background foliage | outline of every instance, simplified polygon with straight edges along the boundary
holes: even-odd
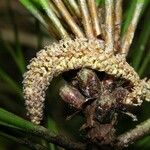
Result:
[[[0,150],[7,150],[11,149],[16,150],[28,149],[17,143],[18,142],[14,139],[25,138],[28,134],[23,132],[25,127],[31,131],[33,125],[25,121],[26,118],[25,113],[24,100],[22,94],[22,76],[26,69],[26,66],[31,58],[45,45],[49,44],[55,40],[49,33],[46,27],[49,24],[41,19],[41,15],[44,15],[48,20],[48,14],[44,10],[41,1],[33,0],[19,0],[21,1],[13,0],[1,0],[0,3]],[[73,120],[65,121],[65,118],[70,112],[69,108],[61,101],[58,95],[58,89],[63,81],[61,77],[57,77],[52,83],[47,92],[47,97],[45,113],[43,124],[52,131],[58,132],[62,132],[68,136],[82,140],[84,133],[79,133],[78,129],[82,123],[82,118],[76,117]],[[146,76],[150,78],[150,18],[149,20],[150,12],[150,0],[144,0],[145,6],[133,41],[128,58],[128,62],[132,65],[142,78]],[[139,118],[139,122],[132,122],[130,118],[124,118],[119,120],[118,127],[118,134],[133,127],[140,122],[148,118],[150,113],[150,104],[144,103],[141,107],[136,109],[135,112]],[[123,12],[122,35],[123,35],[131,19],[136,3],[141,1],[139,0],[126,0],[123,4],[124,14]],[[146,150],[150,149],[150,136],[148,136],[127,149],[141,149]],[[31,138],[42,143],[47,144],[44,140],[31,136]],[[50,150],[60,149],[52,144],[48,145]],[[103,0],[97,0],[97,5],[101,5],[103,8]],[[10,112],[15,114],[25,119],[19,118],[8,112]]]

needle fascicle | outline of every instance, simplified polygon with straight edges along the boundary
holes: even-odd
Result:
[[[61,18],[61,16],[58,10],[53,3],[54,2],[49,1],[49,3],[48,1],[49,5],[53,11],[54,11],[57,16],[57,17]]]
[[[88,38],[93,38],[94,36],[92,28],[92,22],[89,14],[89,10],[88,9],[86,0],[79,0],[79,4],[81,9],[82,16],[83,24],[85,31],[87,39]]]
[[[53,1],[59,10],[61,14],[64,18],[67,23],[70,27],[73,33],[78,37],[83,38],[84,37],[84,33],[82,31],[76,23],[66,8],[63,2],[61,1],[63,0],[53,0]]]
[[[73,10],[76,15],[76,16],[80,18],[81,17],[81,13],[79,8],[78,5],[75,0],[67,0]]]
[[[105,37],[104,39],[105,35],[105,17],[104,19],[105,13],[105,8],[103,7],[98,7],[97,10],[98,18],[101,31],[100,39],[101,37],[104,41]]]
[[[133,39],[134,35],[137,25],[140,15],[144,5],[144,0],[143,2],[139,0],[137,0],[137,2],[135,8],[134,13],[132,17],[132,19],[127,29],[127,30],[122,38],[121,42],[122,46],[121,48],[121,52],[123,56],[127,56],[129,49]]]
[[[114,21],[113,23],[114,19],[114,0],[105,0],[105,44],[106,42],[105,51],[108,52],[113,52],[114,48]]]
[[[119,53],[120,49],[120,36],[122,21],[122,0],[115,0],[115,28],[114,32],[115,44],[114,43],[116,51]]]
[[[51,8],[48,2],[48,0],[42,1],[44,0],[40,0],[41,3],[47,14],[51,21],[54,25],[56,29],[60,34],[61,37],[64,38],[69,37],[68,33],[67,32],[63,26],[62,25],[60,21],[54,12]]]
[[[95,36],[99,36],[101,34],[101,30],[98,17],[96,5],[96,1],[94,0],[88,0],[88,5],[91,17],[93,26],[93,29]]]

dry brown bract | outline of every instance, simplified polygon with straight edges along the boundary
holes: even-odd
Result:
[[[115,55],[112,53],[108,53],[104,51],[104,42],[100,40],[92,39],[89,40],[85,38],[80,39],[76,38],[75,40],[69,39],[62,40],[58,43],[55,43],[50,46],[45,47],[45,48],[37,53],[37,57],[32,59],[31,63],[28,66],[28,71],[24,75],[24,82],[23,80],[24,88],[24,97],[26,101],[26,105],[29,117],[33,123],[39,124],[41,120],[43,115],[43,111],[45,96],[45,92],[49,85],[52,79],[62,73],[72,69],[77,69],[85,67],[93,69],[99,71],[104,71],[108,74],[112,75],[116,77],[120,77],[130,81],[133,86],[132,92],[128,94],[126,98],[123,103],[131,105],[141,105],[143,97],[144,98],[149,101],[150,93],[150,82],[146,82],[145,80],[140,80],[139,76],[134,70],[126,61],[121,55]]]

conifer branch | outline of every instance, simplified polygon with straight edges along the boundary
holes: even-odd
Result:
[[[122,147],[126,147],[131,144],[140,139],[146,135],[150,134],[150,119],[147,120],[138,125],[133,129],[132,129],[129,131],[123,134],[118,137],[116,146],[120,148]]]

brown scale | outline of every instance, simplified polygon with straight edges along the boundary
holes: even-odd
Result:
[[[103,77],[99,78],[95,72],[90,69],[85,68],[80,70],[77,74],[77,76],[73,79],[71,85],[67,84],[63,85],[60,89],[60,95],[64,101],[70,105],[72,107],[76,108],[77,112],[70,116],[68,117],[70,118],[75,115],[77,114],[81,111],[84,115],[86,121],[79,130],[86,130],[87,136],[91,141],[95,142],[100,141],[103,143],[107,144],[107,142],[110,142],[109,139],[112,139],[114,135],[114,126],[116,123],[117,113],[122,112],[126,113],[127,111],[127,106],[124,105],[123,102],[124,99],[128,93],[129,86],[132,88],[130,85],[131,84],[127,85],[127,81],[121,79],[117,79],[109,75],[104,74],[106,75]]]

